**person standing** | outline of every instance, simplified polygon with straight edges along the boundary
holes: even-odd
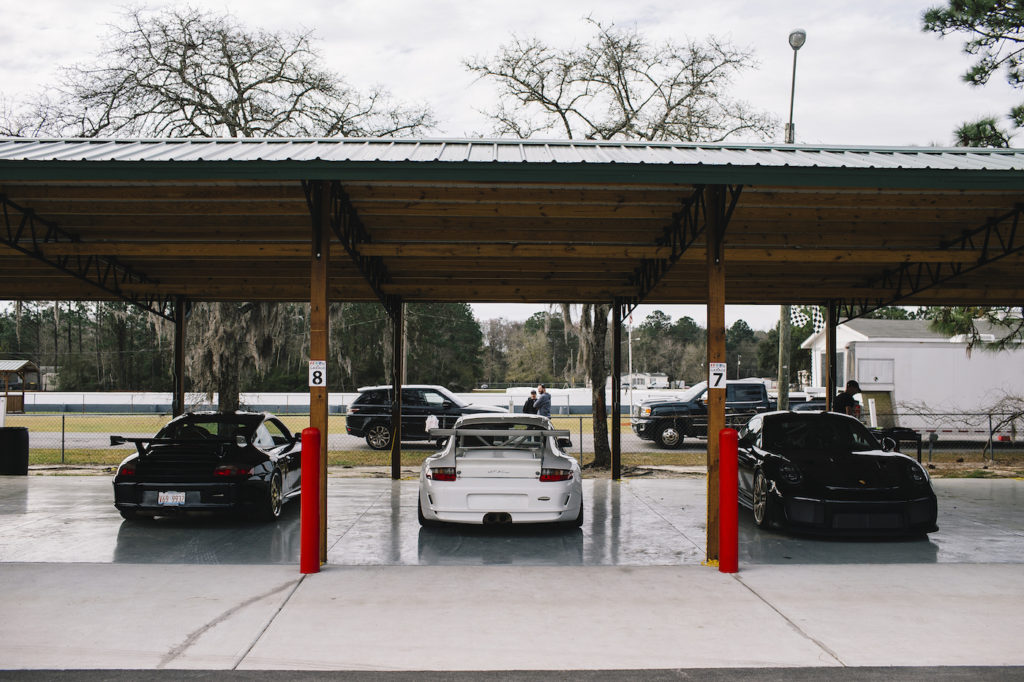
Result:
[[[536,406],[537,396],[537,390],[531,390],[529,398],[526,401],[523,406],[523,413],[528,414],[536,414],[537,412]]]
[[[854,398],[855,395],[862,392],[857,381],[853,380],[849,380],[844,391],[839,393],[833,401],[832,411],[850,415],[857,416],[857,409],[858,405]]]
[[[539,394],[534,406],[537,414],[548,417],[550,417],[551,411],[551,395],[546,390],[545,385],[539,385],[537,389],[538,394]]]

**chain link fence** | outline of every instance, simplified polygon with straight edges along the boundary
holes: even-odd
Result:
[[[115,466],[134,450],[132,445],[110,446],[110,435],[144,437],[153,435],[171,418],[169,414],[76,413],[35,413],[6,416],[6,426],[26,427],[29,432],[29,466]],[[948,413],[915,416],[915,428],[901,427],[900,433],[890,434],[898,441],[901,451],[917,456],[915,437],[920,437],[923,461],[950,461],[983,462],[1004,456],[1024,458],[1024,419],[1008,413]],[[687,437],[679,448],[663,449],[652,441],[639,438],[632,430],[629,417],[623,414],[620,421],[623,466],[700,465],[705,463],[706,440]],[[329,465],[341,467],[386,466],[390,465],[390,449],[374,450],[365,440],[346,434],[344,415],[330,415],[328,427]],[[593,422],[590,415],[556,415],[551,418],[555,428],[569,430],[573,444],[569,452],[585,465],[594,460]],[[433,441],[412,441],[402,445],[402,466],[417,466],[436,449]],[[298,432],[309,425],[309,414],[289,414],[279,416],[290,430]]]

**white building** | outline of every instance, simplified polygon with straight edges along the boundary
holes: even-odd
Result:
[[[966,340],[956,337],[951,338],[930,330],[927,320],[900,320],[856,319],[837,326],[837,388],[841,391],[848,379],[856,379],[863,391],[862,400],[867,414],[867,400],[874,400],[878,414],[896,413],[902,426],[919,427],[906,413],[924,410],[933,413],[982,412],[1005,394],[1024,396],[1024,348],[995,352],[976,347],[968,356]],[[826,334],[824,330],[810,337],[800,346],[812,352],[812,385],[822,387],[825,383]]]

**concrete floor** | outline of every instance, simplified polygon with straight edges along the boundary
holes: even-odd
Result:
[[[731,669],[720,679],[756,678],[768,668],[808,670],[782,679],[1022,679],[1024,651],[1019,645],[1024,599],[1023,480],[938,480],[941,530],[925,539],[885,542],[826,541],[757,531],[742,512],[740,572],[729,576],[699,564],[703,556],[704,480],[586,481],[586,521],[582,530],[506,529],[420,529],[415,519],[415,481],[332,479],[329,486],[330,561],[318,575],[298,575],[298,508],[292,504],[281,521],[267,525],[203,518],[125,524],[113,508],[108,477],[0,477],[0,669],[38,669],[54,680],[64,669],[442,671],[499,671],[491,679],[507,679],[510,671],[549,670],[568,680],[581,670],[623,671],[620,679],[643,678],[637,671],[662,671],[672,680],[709,668]],[[982,670],[953,668],[916,670],[882,666],[987,666]],[[448,675],[419,673],[425,679],[450,679]]]
[[[416,520],[417,481],[331,478],[328,490],[328,564],[342,566],[439,565],[446,566],[651,566],[699,565],[705,558],[705,484],[703,479],[627,479],[620,483],[591,479],[584,480],[585,522],[582,529],[449,527],[423,530]],[[0,477],[0,562],[59,562],[187,564],[297,564],[299,555],[299,504],[287,504],[282,520],[268,525],[213,517],[165,518],[149,523],[124,523],[113,506],[110,478],[103,476],[63,477]],[[832,540],[755,529],[748,511],[740,510],[739,559],[742,565],[819,564],[1024,563],[1024,481],[1004,479],[942,479],[934,481],[939,500],[939,531],[923,538],[884,541]]]

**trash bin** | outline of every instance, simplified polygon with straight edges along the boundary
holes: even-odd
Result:
[[[27,475],[28,471],[29,439],[27,427],[0,427],[0,475]]]

